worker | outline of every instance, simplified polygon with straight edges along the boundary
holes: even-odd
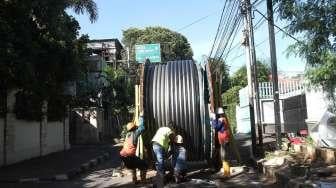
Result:
[[[177,135],[175,138],[173,146],[172,145],[173,149],[172,163],[174,170],[174,178],[176,183],[180,183],[180,182],[185,180],[186,170],[187,172],[186,157],[186,150],[184,146],[183,139],[184,138],[180,135]]]
[[[152,140],[152,147],[156,162],[155,161],[156,171],[157,169],[156,181],[157,187],[163,187],[164,183],[165,173],[166,170],[164,165],[166,160],[168,159],[168,150],[173,142],[175,137],[174,135],[174,131],[172,129],[172,122],[170,122],[167,127],[160,127],[155,134]]]
[[[137,144],[139,136],[143,133],[145,129],[144,126],[144,122],[143,113],[140,113],[139,122],[139,124],[138,128],[134,122],[132,122],[128,123],[126,129],[127,127],[127,132],[123,147],[121,151],[120,152],[121,159],[127,168],[131,169],[132,171],[132,177],[133,183],[138,183],[137,181],[136,168],[140,169],[140,174],[141,180],[143,183],[146,179],[146,173],[148,166],[147,162],[145,160],[141,159],[137,156],[136,157],[136,152]]]
[[[227,162],[227,158],[228,144],[230,137],[229,126],[228,121],[225,115],[225,113],[222,107],[218,107],[216,111],[215,117],[212,121],[212,125],[215,130],[217,133],[218,139],[220,146],[220,156],[222,164],[222,170],[225,177],[228,177],[230,174],[229,163]]]

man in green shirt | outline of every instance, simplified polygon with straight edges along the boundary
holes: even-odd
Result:
[[[173,131],[170,127],[172,127],[172,123],[169,123],[168,127],[160,127],[157,131],[152,140],[152,145],[153,151],[155,155],[156,163],[155,162],[158,177],[160,182],[161,182],[162,184],[165,173],[164,161],[168,156],[168,151],[170,144],[174,141],[175,135]]]

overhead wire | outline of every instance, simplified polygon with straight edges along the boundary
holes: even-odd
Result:
[[[231,50],[232,46],[233,43],[235,38],[233,38],[232,37],[231,42],[229,46],[228,50],[225,54],[223,60],[225,61],[229,54]],[[238,25],[235,29],[233,36],[237,36],[237,34],[241,27],[241,20],[242,20],[240,16],[239,19],[239,20],[237,24]]]
[[[217,48],[216,52],[217,52],[214,57],[221,57],[218,52],[222,52],[221,54],[224,54],[224,59],[226,59],[231,51],[239,47],[240,46],[240,42],[239,42],[234,45],[232,40],[227,51],[223,53],[224,52],[222,51],[226,49],[226,45],[221,43],[217,46]],[[255,31],[256,30],[262,25],[266,22],[265,21],[263,18],[260,18],[254,26]],[[259,6],[265,0],[256,0],[251,4],[254,6]],[[230,36],[228,37],[226,37],[226,34],[228,33],[223,33],[219,34],[222,35],[222,42],[225,38],[227,42],[228,40],[230,40]],[[212,54],[212,52],[215,45],[215,41],[213,44],[213,48],[211,50],[210,57]],[[231,20],[226,23],[231,23],[232,19]],[[228,29],[227,31],[232,31],[232,29]],[[237,30],[234,35],[235,37],[237,33]],[[218,32],[217,34],[217,39],[218,37]],[[230,13],[229,17],[231,15]],[[233,44],[233,48],[232,46]]]
[[[210,52],[209,57],[218,57],[218,56],[222,51],[223,48],[224,50],[224,37],[225,39],[227,35],[231,29],[234,22],[235,21],[233,21],[236,16],[235,17],[234,12],[238,11],[239,4],[238,1],[225,1],[225,5],[223,7],[221,18],[220,22],[218,26],[216,36],[214,41]]]
[[[211,16],[216,13],[212,13],[210,14],[209,14],[198,19],[192,22],[191,23],[184,26],[178,29],[177,28],[177,32],[179,32],[197,23],[198,23]]]
[[[300,43],[304,43],[292,35],[290,34],[280,27],[273,23],[273,26],[277,28],[291,38],[296,41]],[[261,15],[265,20],[269,21],[269,19],[262,13],[257,9],[254,10]]]
[[[215,53],[214,57],[218,58],[222,52],[225,47],[226,47],[225,40],[226,42],[229,36],[227,36],[228,34],[232,29],[232,27],[236,26],[234,24],[237,18],[237,16],[239,12],[239,5],[238,1],[234,1],[234,3],[231,7],[231,9],[228,14],[227,18],[228,18],[226,23],[224,27],[223,26],[223,30],[221,33],[220,38],[221,38],[219,43],[217,47],[216,53]]]
[[[255,49],[256,48],[267,41],[269,39],[267,38],[257,44],[255,45]],[[240,57],[246,53],[241,53],[243,54],[240,54],[235,57],[229,60],[232,61]],[[275,35],[279,33],[281,30],[279,30],[275,32]]]
[[[219,57],[220,59],[222,58],[224,53],[228,46],[229,42],[231,39],[233,35],[233,34],[237,28],[238,28],[240,24],[241,18],[239,15],[237,15],[234,21],[233,25],[230,29],[230,31],[227,37],[226,41],[224,45],[221,53]],[[236,31],[235,36],[237,33]]]
[[[253,29],[256,31],[269,19],[265,19],[265,17],[261,15],[262,16],[254,25]],[[255,10],[257,6],[265,0],[258,1],[260,0],[255,0],[252,5],[253,6],[255,7]],[[232,61],[242,56],[243,55],[245,54],[244,53],[240,54],[229,60]],[[255,47],[257,47],[262,44],[268,40],[268,38],[264,40],[257,44],[256,45]],[[275,32],[275,34],[279,33],[282,29],[280,28],[277,29],[279,30]],[[277,7],[274,7],[274,11],[276,11],[279,6],[275,6]],[[239,43],[235,45],[235,48],[239,47]],[[259,14],[262,12],[258,12]],[[231,52],[233,50],[232,48]]]
[[[214,41],[212,47],[210,51],[209,57],[211,57],[213,51],[217,40],[218,36],[220,32],[223,20],[223,17],[226,5],[228,1],[225,1],[225,3],[222,9],[221,15],[217,30]]]
[[[261,25],[262,25],[266,22],[265,21],[262,17],[261,20],[260,18],[254,26],[254,29],[255,31],[259,29]],[[228,52],[229,53],[235,49],[241,46],[241,45],[240,41],[236,43]]]

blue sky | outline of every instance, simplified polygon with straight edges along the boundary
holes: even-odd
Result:
[[[130,27],[138,27],[143,28],[149,26],[162,26],[181,33],[186,36],[190,43],[194,53],[194,59],[201,60],[202,55],[208,55],[212,45],[219,21],[221,10],[225,0],[171,0],[167,1],[151,0],[96,0],[98,7],[99,18],[94,24],[90,23],[87,15],[77,15],[70,12],[79,22],[81,27],[80,33],[89,35],[90,39],[113,38],[117,38],[121,40],[122,36],[122,31]],[[289,44],[293,43],[293,40],[288,37],[284,37],[283,33],[279,32],[276,36],[278,66],[280,71],[295,72],[304,70],[304,64],[301,59],[292,57],[287,58],[284,52]],[[233,50],[227,58],[231,73],[236,70],[245,63],[245,55],[241,55],[246,51],[243,47],[238,47]],[[255,31],[255,44],[258,44],[268,37],[267,23],[265,22],[259,29]],[[258,46],[256,49],[257,58],[264,59],[269,59],[269,49],[268,40]],[[191,26],[181,30],[180,29],[205,16],[209,16],[201,21]],[[265,2],[256,7],[262,11],[260,12],[266,13]],[[241,33],[240,31],[233,44],[236,44],[241,38]],[[287,24],[277,20],[276,24],[283,26]],[[256,12],[254,22],[257,22],[260,17]]]

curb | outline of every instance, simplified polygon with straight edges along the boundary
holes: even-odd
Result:
[[[68,170],[65,174],[59,174],[49,177],[39,177],[25,178],[21,178],[15,179],[16,178],[1,179],[0,177],[0,183],[33,183],[47,181],[66,181],[70,180],[79,175],[89,171],[98,165],[109,159],[111,156],[109,152],[106,152],[101,155],[96,157],[97,158],[92,159],[87,162],[80,165],[80,167]]]
[[[298,177],[293,179],[289,177],[285,174],[280,172],[275,172],[276,180],[276,184],[277,184],[282,187],[298,187],[313,188],[317,187],[316,183],[314,183],[310,180],[305,180],[304,177]]]

